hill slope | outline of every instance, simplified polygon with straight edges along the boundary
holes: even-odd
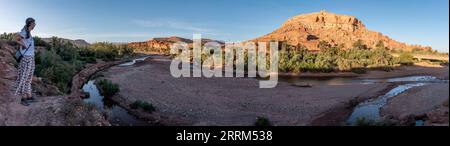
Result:
[[[169,52],[170,46],[171,45],[177,42],[182,42],[187,43],[191,48],[193,45],[193,40],[174,36],[169,37],[155,38],[142,42],[132,42],[128,44],[130,47],[135,48],[135,51],[142,53],[153,53],[166,54]],[[202,44],[209,42],[216,42],[222,45],[226,44],[224,42],[210,39],[202,39]]]
[[[69,42],[73,44],[78,47],[86,47],[90,45],[87,41],[81,39],[73,40],[61,38],[64,42]],[[52,38],[42,38],[42,40],[48,43],[50,43],[52,40]]]
[[[344,48],[351,48],[355,41],[362,40],[364,44],[371,48],[375,48],[379,41],[383,42],[384,46],[391,49],[411,50],[416,48],[421,49],[431,49],[430,47],[426,47],[415,45],[410,45],[396,41],[380,33],[368,30],[360,20],[352,16],[336,14],[325,11],[320,11],[320,12],[301,15],[293,17],[288,20],[278,29],[264,36],[251,40],[256,42],[261,41],[265,42],[268,41],[282,41],[294,46],[301,45],[306,47],[310,50],[319,50],[318,47],[319,42],[323,40],[328,42],[331,44],[339,44],[344,45]]]

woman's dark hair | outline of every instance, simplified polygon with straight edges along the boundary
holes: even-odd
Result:
[[[25,25],[23,29],[25,30],[27,34],[26,39],[28,39],[32,36],[31,35],[29,28],[33,22],[34,23],[35,23],[35,19],[34,19],[30,17],[31,18],[27,18],[25,22]]]

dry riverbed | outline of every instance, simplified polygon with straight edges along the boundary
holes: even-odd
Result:
[[[169,67],[171,62],[161,58],[157,61],[153,58],[134,66],[126,67],[113,67],[104,72],[105,77],[120,85],[119,97],[128,102],[139,100],[150,102],[156,107],[156,111],[152,114],[163,115],[172,119],[167,121],[184,121],[183,125],[252,125],[259,116],[268,118],[275,125],[309,125],[317,118],[321,117],[327,113],[339,109],[351,108],[350,101],[356,98],[363,100],[383,93],[386,88],[389,88],[389,84],[367,84],[363,85],[359,84],[339,85],[318,85],[311,88],[304,88],[293,86],[288,83],[280,82],[276,88],[270,89],[259,89],[258,80],[250,78],[173,78],[170,74]],[[172,123],[164,123],[162,124],[173,125]],[[335,124],[336,121],[329,120]]]
[[[120,93],[112,99],[126,109],[130,110],[133,114],[145,119],[153,120],[162,125],[203,125],[248,126],[253,125],[257,117],[264,117],[268,119],[275,125],[343,125],[357,103],[382,95],[398,85],[397,83],[387,83],[365,84],[352,83],[339,85],[314,85],[309,88],[294,86],[290,83],[280,81],[276,88],[270,89],[259,89],[258,80],[250,78],[173,78],[170,74],[170,59],[159,56],[153,56],[132,66],[115,66],[102,73],[106,78],[120,85]],[[390,72],[376,71],[371,71],[366,74],[357,75],[354,77],[362,79],[383,78],[423,75],[435,76],[444,79],[448,79],[448,67],[437,68],[415,66],[411,67],[403,67]],[[136,110],[132,110],[128,105],[137,100],[142,100],[153,104],[157,110],[151,114]],[[430,112],[436,109],[435,105],[423,104],[424,108]],[[388,108],[395,103],[395,96],[385,108]],[[403,112],[397,108],[391,111]],[[412,101],[410,102],[419,102],[424,99]],[[443,98],[448,102],[448,96]],[[446,91],[448,95],[448,82]],[[434,94],[440,94],[437,90]],[[320,76],[331,76],[329,74]],[[440,102],[442,98],[436,100]],[[443,114],[434,112],[436,114]]]
[[[448,105],[449,99],[449,83],[445,84],[430,84],[423,86],[414,88],[409,90],[404,93],[393,98],[389,100],[388,104],[381,109],[381,114],[385,117],[391,117],[402,122],[403,124],[408,125],[414,124],[416,120],[423,120],[425,121],[424,125],[448,125],[449,121],[449,109]]]

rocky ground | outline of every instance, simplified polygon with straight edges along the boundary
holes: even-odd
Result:
[[[317,118],[321,117],[325,114],[338,109],[343,109],[344,114],[349,114],[347,108],[352,105],[348,102],[357,97],[361,99],[370,98],[376,95],[382,94],[389,86],[388,84],[366,85],[341,85],[331,86],[327,85],[315,86],[311,88],[304,88],[293,86],[291,84],[280,82],[276,88],[272,89],[260,89],[258,85],[258,80],[247,78],[174,78],[170,75],[169,67],[170,62],[166,61],[157,61],[150,59],[145,62],[133,67],[113,67],[104,72],[105,77],[120,85],[120,91],[119,95],[127,101],[141,100],[150,102],[155,106],[157,110],[154,114],[176,117],[190,125],[252,125],[259,116],[268,118],[275,125],[309,125]],[[328,120],[335,123],[336,121]]]
[[[276,125],[341,125],[352,111],[353,106],[362,101],[384,94],[397,84],[377,84],[373,85],[357,84],[335,85],[317,85],[310,88],[297,87],[287,83],[280,82],[275,89],[258,89],[258,80],[245,78],[173,78],[170,74],[169,68],[170,60],[160,56],[154,56],[131,67],[113,67],[104,72],[105,77],[120,85],[121,91],[114,100],[121,102],[125,108],[134,101],[139,100],[150,102],[156,107],[157,111],[152,114],[147,114],[140,112],[135,112],[139,116],[159,120],[168,125],[252,125],[257,116],[266,117]],[[437,121],[448,116],[448,88],[439,83],[438,87],[429,87],[420,91],[421,95],[429,97],[414,97],[415,100],[409,100],[411,96],[417,96],[408,93],[394,98],[386,108],[397,107],[391,111],[408,115],[417,111],[428,114]],[[360,78],[383,78],[419,75],[427,75],[436,76],[443,79],[448,79],[448,67],[433,68],[429,67],[411,66],[413,67],[402,67],[391,72],[377,71],[372,71],[367,74],[356,75]],[[445,116],[445,108],[437,108],[447,99],[447,113]],[[410,104],[407,109],[393,104]],[[442,93],[447,96],[436,97]],[[395,115],[395,117],[402,117],[402,115]]]
[[[105,120],[104,115],[96,110],[94,106],[83,103],[80,97],[82,95],[79,89],[90,75],[100,70],[122,62],[106,62],[91,65],[76,75],[73,79],[73,88],[70,95],[59,95],[57,88],[51,85],[41,82],[38,78],[34,77],[33,82],[34,91],[37,96],[38,101],[28,106],[24,106],[20,104],[20,97],[14,96],[14,82],[16,78],[16,74],[17,70],[14,66],[15,62],[12,57],[14,49],[8,42],[0,41],[0,66],[2,69],[0,72],[0,125],[9,126],[91,126],[101,126],[110,125],[108,121]]]
[[[439,83],[437,84],[429,84],[424,86],[411,89],[402,94],[395,97],[390,100],[387,105],[382,108],[381,112],[382,116],[387,117],[391,117],[395,119],[400,121],[405,124],[409,124],[413,123],[418,119],[425,120],[425,125],[448,125],[449,121],[449,109],[448,105],[449,99],[449,83],[443,84]]]
[[[169,69],[170,59],[159,56],[154,56],[131,67],[112,67],[104,72],[105,77],[120,85],[121,91],[114,99],[122,106],[130,110],[129,103],[138,100],[148,101],[156,107],[156,112],[149,114],[144,112],[132,111],[140,117],[157,120],[160,125],[252,125],[257,117],[266,117],[276,125],[341,125],[351,112],[356,103],[383,94],[395,86],[391,84],[371,84],[318,85],[308,88],[295,86],[281,81],[275,89],[258,89],[258,80],[246,78],[172,78]],[[92,74],[116,64],[122,63],[122,61],[96,64],[89,66],[74,77],[71,95],[59,96],[56,88],[35,78],[33,82],[33,86],[39,96],[39,102],[26,107],[19,104],[19,98],[12,95],[16,71],[14,61],[11,55],[14,49],[6,42],[0,41],[0,97],[0,125],[51,125],[55,126],[78,125],[110,125],[105,119],[103,113],[98,112],[94,107],[83,103],[79,97],[83,95],[80,88]],[[448,125],[448,83],[446,84],[432,84],[412,89],[403,94],[392,98],[382,110],[384,116],[407,122],[412,119],[424,119],[426,125]],[[418,75],[429,75],[448,80],[448,67],[434,67],[415,66],[411,67],[402,67],[390,72],[374,71],[359,75],[344,73],[320,74],[320,76],[353,76],[361,78],[385,78]]]

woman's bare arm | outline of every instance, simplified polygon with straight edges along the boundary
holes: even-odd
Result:
[[[19,33],[16,33],[15,35],[16,39],[15,42],[22,46],[22,47],[27,48],[27,47],[22,41],[23,38],[21,37]]]

